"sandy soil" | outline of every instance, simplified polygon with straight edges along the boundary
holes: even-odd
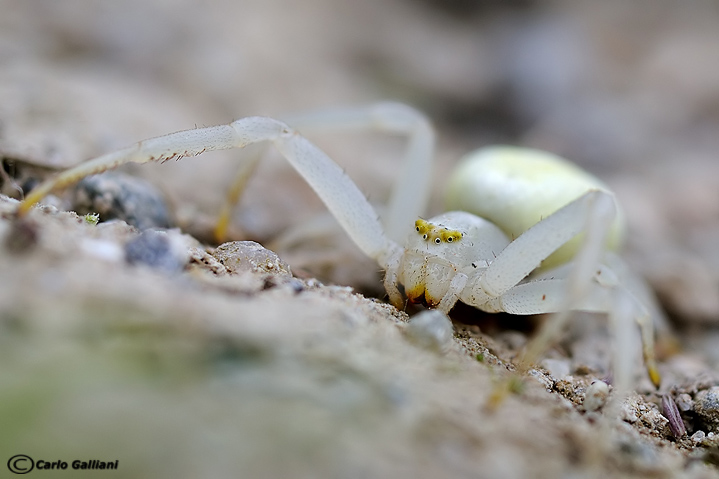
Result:
[[[323,226],[322,207],[310,189],[276,155],[268,154],[234,214],[230,240],[255,240],[278,254],[247,244],[209,245],[211,228],[242,152],[210,153],[194,159],[123,169],[155,186],[166,201],[175,230],[146,234],[122,221],[100,221],[70,212],[73,194],[50,199],[20,223],[14,217],[16,190],[4,180],[0,200],[0,422],[0,465],[18,453],[46,461],[67,461],[69,469],[51,474],[73,476],[72,460],[119,461],[119,474],[128,477],[443,477],[716,477],[719,460],[719,348],[719,173],[717,129],[719,123],[718,10],[708,2],[687,7],[626,5],[619,2],[535,2],[333,1],[148,1],[105,2],[0,0],[0,153],[5,171],[25,186],[64,167],[148,137],[258,114],[278,116],[294,111],[396,99],[423,109],[437,126],[439,140],[431,214],[441,210],[442,183],[463,153],[493,142],[548,148],[577,162],[610,183],[624,206],[630,229],[625,258],[655,291],[678,347],[661,349],[663,386],[656,392],[637,368],[636,391],[612,414],[586,410],[585,399],[593,381],[607,377],[609,340],[604,318],[580,314],[565,337],[494,411],[487,408],[490,398],[541,319],[482,315],[468,307],[455,310],[453,339],[418,341],[408,314],[385,304],[378,270],[341,232],[324,234],[322,242],[292,240],[295,225]],[[383,203],[389,194],[402,139],[358,132],[314,133],[309,136],[342,165],[373,202]],[[661,397],[673,398],[688,433],[680,436],[671,430]]]

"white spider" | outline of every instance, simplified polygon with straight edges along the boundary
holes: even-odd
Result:
[[[404,307],[398,284],[402,284],[410,301],[425,300],[427,304],[447,314],[458,300],[488,312],[503,311],[519,315],[559,312],[528,349],[524,363],[531,364],[556,336],[573,309],[610,313],[615,333],[615,381],[627,383],[631,368],[623,340],[632,335],[632,319],[641,327],[644,357],[649,376],[657,387],[660,381],[654,358],[653,326],[646,308],[620,281],[618,273],[625,269],[611,250],[618,245],[623,229],[614,195],[599,180],[559,157],[533,150],[508,147],[486,148],[468,156],[450,181],[449,208],[457,209],[427,220],[412,221],[423,212],[429,196],[434,143],[433,131],[425,116],[404,104],[384,103],[362,108],[329,111],[300,116],[284,122],[264,117],[246,117],[226,125],[188,130],[139,142],[134,146],[98,157],[60,174],[32,191],[18,208],[21,215],[52,190],[60,189],[88,175],[99,173],[129,162],[141,163],[197,155],[210,150],[237,148],[269,140],[311,186],[359,248],[386,270],[384,285],[393,306]],[[332,159],[289,126],[368,127],[409,136],[405,160],[384,221],[385,228],[361,191]]]

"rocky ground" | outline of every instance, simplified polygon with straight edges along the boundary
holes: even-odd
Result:
[[[74,475],[72,460],[118,461],[120,474],[127,477],[244,477],[717,477],[719,460],[719,328],[719,164],[716,160],[719,87],[716,24],[719,14],[711,3],[694,2],[690,8],[617,3],[372,1],[234,2],[109,2],[0,0],[0,150],[4,173],[0,201],[0,437],[1,465],[17,454],[70,465],[56,475]],[[277,115],[321,107],[368,103],[387,98],[411,103],[426,112],[439,129],[433,213],[441,209],[442,181],[463,152],[497,141],[539,147],[567,156],[607,181],[623,203],[630,228],[625,258],[655,291],[674,337],[661,349],[663,386],[656,392],[637,369],[636,392],[613,411],[587,405],[597,379],[607,379],[609,341],[604,318],[579,314],[565,337],[496,408],[490,399],[542,318],[482,315],[469,308],[456,308],[451,340],[445,325],[427,330],[416,310],[398,311],[385,303],[378,270],[340,233],[323,234],[323,242],[293,240],[292,227],[323,228],[322,205],[280,158],[268,153],[234,213],[229,239],[261,242],[213,244],[210,232],[241,152],[213,153],[179,162],[125,168],[123,172],[148,182],[112,178],[50,199],[20,222],[15,217],[17,185],[28,187],[57,170],[148,137],[256,114]],[[370,134],[317,132],[310,136],[346,169],[373,202],[383,203],[390,189],[401,139]],[[123,221],[85,215],[80,206],[97,189],[115,189],[135,202],[128,222],[154,215],[136,191],[160,191],[160,215],[174,228],[143,232]],[[674,417],[666,407],[669,398],[678,408]]]

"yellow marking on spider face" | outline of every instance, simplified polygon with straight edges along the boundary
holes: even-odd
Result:
[[[443,229],[440,233],[440,237],[443,242],[449,243],[459,241],[462,237],[462,233],[456,230]]]
[[[418,234],[422,236],[424,240],[438,244],[443,242],[450,243],[458,241],[463,237],[463,233],[457,230],[450,230],[444,227],[436,225],[420,218],[415,223],[415,228]]]
[[[415,228],[418,233],[426,239],[429,233],[435,226],[421,218],[415,221]]]

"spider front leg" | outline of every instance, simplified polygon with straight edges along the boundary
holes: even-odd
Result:
[[[660,380],[654,356],[654,336],[653,325],[648,311],[630,291],[618,284],[609,284],[600,282],[595,275],[585,296],[573,306],[572,310],[603,313],[609,314],[614,340],[613,356],[615,388],[623,392],[629,389],[633,367],[631,350],[634,346],[634,327],[638,325],[641,332],[643,358],[650,378],[658,388]],[[495,300],[498,309],[513,314],[531,314],[558,313],[550,319],[530,344],[521,360],[520,369],[528,369],[531,365],[561,334],[565,321],[555,319],[565,311],[563,297],[569,286],[570,280],[566,278],[554,278],[531,281],[517,285]],[[627,328],[627,323],[635,326]]]
[[[394,102],[382,102],[364,106],[356,107],[335,108],[287,116],[282,119],[293,127],[301,131],[316,130],[328,131],[337,130],[367,130],[390,134],[397,134],[407,138],[407,143],[400,167],[396,169],[396,178],[386,212],[382,218],[387,237],[397,242],[403,241],[412,227],[412,220],[425,212],[431,191],[432,169],[434,158],[435,134],[430,122],[423,113],[405,104]]]
[[[407,141],[403,160],[398,170],[387,209],[382,222],[388,237],[394,241],[403,241],[411,225],[410,219],[421,215],[427,206],[431,189],[431,173],[434,154],[434,131],[429,121],[423,113],[407,105],[394,102],[383,102],[365,106],[328,109],[285,116],[282,120],[297,130],[307,131],[368,130],[405,136]],[[261,151],[257,154],[245,159],[230,189],[218,220],[214,234],[217,240],[221,242],[226,238],[231,213],[261,157]]]
[[[17,215],[22,216],[38,201],[52,191],[63,188],[87,176],[103,172],[127,163],[143,163],[198,155],[206,151],[244,147],[250,144],[267,141],[272,143],[313,189],[359,248],[385,269],[389,266],[392,259],[401,255],[401,248],[386,236],[376,213],[360,190],[341,168],[322,151],[283,122],[264,117],[249,117],[235,121],[230,124],[184,131],[142,141],[131,147],[96,158],[64,172],[33,190],[19,206]]]
[[[531,314],[557,312],[530,343],[519,365],[520,370],[527,370],[558,337],[571,315],[571,311],[586,309],[614,313],[612,293],[621,296],[629,293],[618,284],[602,285],[595,281],[604,253],[605,239],[615,214],[615,205],[613,196],[605,191],[595,190],[586,193],[533,226],[507,246],[487,268],[483,273],[471,279],[459,298],[465,302],[489,311],[505,311],[516,314]],[[556,280],[535,281],[519,284],[531,272],[537,268],[543,260],[572,238],[583,231],[585,235],[584,245],[568,268],[567,276]],[[647,369],[652,382],[658,386],[660,381],[654,358],[653,329],[644,309],[640,305],[621,309],[630,313],[642,330],[643,349]],[[614,325],[625,320],[615,318]]]

